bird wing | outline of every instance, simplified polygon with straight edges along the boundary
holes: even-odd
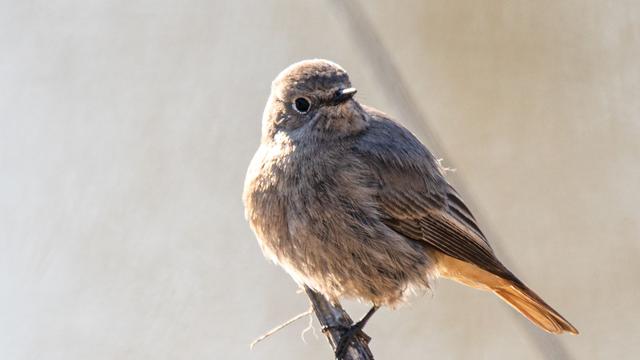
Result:
[[[470,211],[454,188],[447,183],[439,163],[413,134],[398,124],[371,109],[367,109],[370,115],[369,127],[366,132],[356,143],[354,149],[360,160],[369,166],[377,180],[377,201],[382,220],[385,224],[398,233],[410,239],[423,241],[446,255],[475,265],[491,273],[510,280],[515,278],[496,257]]]

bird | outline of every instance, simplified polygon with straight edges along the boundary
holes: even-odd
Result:
[[[243,194],[246,218],[257,238],[264,255],[280,266],[299,284],[319,292],[335,304],[344,297],[372,304],[371,310],[342,337],[335,353],[339,359],[349,342],[379,308],[385,306],[393,308],[405,302],[412,291],[430,288],[436,278],[446,278],[473,288],[492,292],[541,329],[553,334],[568,333],[577,335],[579,331],[500,262],[474,216],[458,191],[448,182],[442,164],[415,135],[385,113],[357,102],[348,72],[332,61],[321,59],[299,61],[287,67],[273,80],[262,118],[262,131],[260,144],[247,170]]]

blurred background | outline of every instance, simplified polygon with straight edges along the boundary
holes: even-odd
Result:
[[[248,343],[265,331],[308,308],[308,301],[283,271],[265,260],[244,218],[241,195],[245,170],[259,142],[261,113],[273,78],[290,63],[307,58],[328,58],[347,68],[358,91],[357,100],[386,111],[415,132],[455,172],[450,176],[469,202],[503,262],[581,330],[581,335],[554,337],[541,332],[492,295],[440,280],[433,294],[413,298],[411,304],[394,311],[382,309],[367,326],[373,352],[380,359],[636,359],[640,354],[640,261],[640,186],[640,3],[636,1],[346,1],[1,1],[0,11],[0,359],[330,359],[332,354],[323,335],[299,337],[309,320],[301,320],[249,351]],[[345,305],[355,319],[365,313],[367,306],[348,301]]]

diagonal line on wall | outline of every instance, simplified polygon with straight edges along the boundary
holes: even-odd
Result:
[[[355,0],[331,0],[334,8],[347,22],[353,41],[370,64],[387,97],[393,101],[400,110],[400,116],[407,125],[440,156],[446,158],[443,146],[433,131],[431,131],[426,117],[420,109],[401,75],[390,54],[378,35],[376,29],[367,17],[365,9]],[[544,333],[531,325],[514,310],[512,315],[518,318],[517,322],[522,328],[544,358],[558,360],[570,360],[572,357],[565,346],[556,336]],[[464,186],[459,184],[458,187],[464,190]],[[463,182],[458,175],[459,183]]]

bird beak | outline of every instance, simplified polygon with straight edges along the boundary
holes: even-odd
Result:
[[[357,91],[355,88],[351,87],[352,88],[341,89],[337,91],[336,91],[333,101],[337,104],[342,103],[350,99],[355,95]]]

